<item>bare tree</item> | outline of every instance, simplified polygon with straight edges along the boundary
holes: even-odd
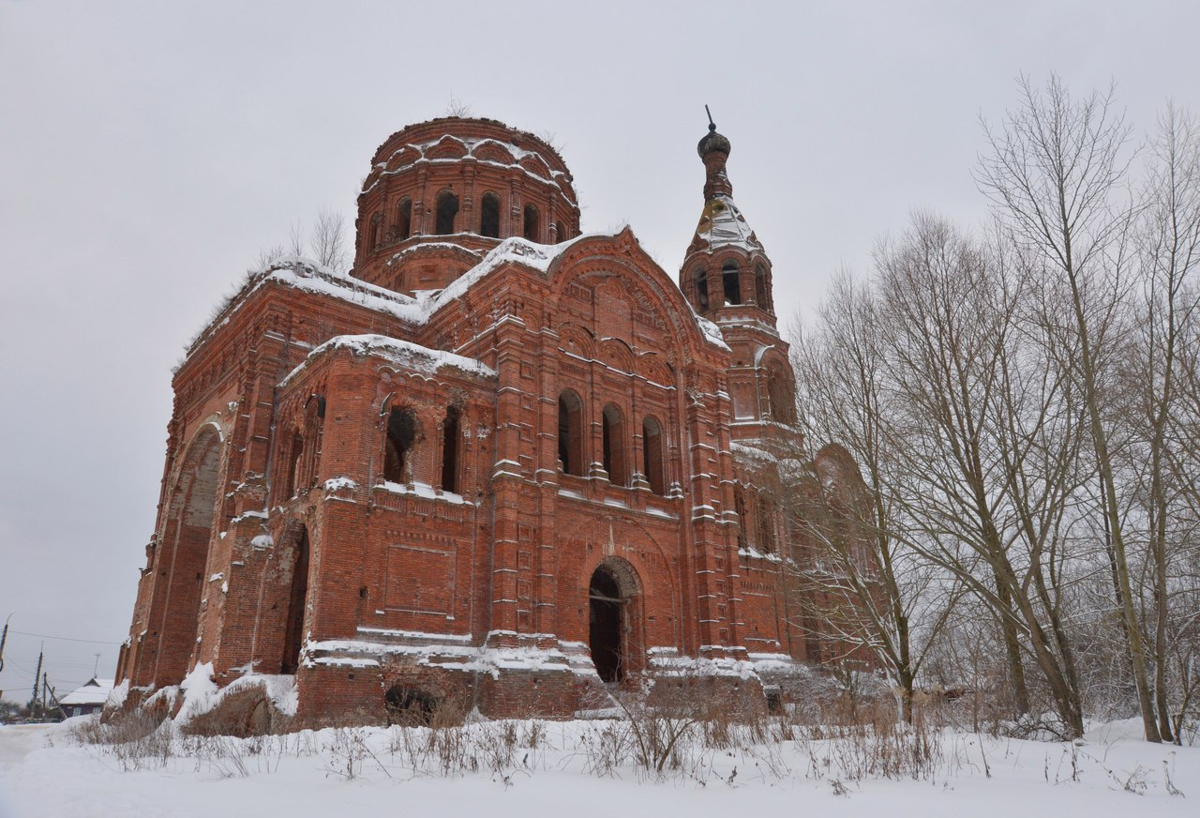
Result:
[[[1111,547],[1119,609],[1123,618],[1146,740],[1161,741],[1153,706],[1141,629],[1133,597],[1126,538],[1114,471],[1113,432],[1105,418],[1106,365],[1120,318],[1128,264],[1128,240],[1133,218],[1132,209],[1119,201],[1130,160],[1126,149],[1130,130],[1113,108],[1112,91],[1075,100],[1058,78],[1052,75],[1043,93],[1026,78],[1020,79],[1021,104],[997,130],[984,126],[991,152],[981,160],[976,176],[979,187],[991,200],[1013,243],[1040,261],[1053,286],[1057,284],[1065,310],[1053,305],[1042,314],[1049,327],[1071,332],[1075,348],[1068,368],[1080,391],[1096,465],[1102,517]]]
[[[878,306],[870,290],[843,275],[822,306],[816,331],[804,332],[798,324],[793,326],[793,361],[801,394],[801,423],[810,447],[820,446],[810,471],[785,490],[785,508],[793,528],[801,532],[809,548],[808,558],[797,561],[800,618],[811,638],[823,638],[838,646],[866,645],[889,675],[900,698],[902,717],[911,722],[913,691],[923,663],[953,611],[957,593],[955,583],[924,561],[897,536],[895,481],[904,477],[895,467],[887,381],[889,366],[880,337]]]
[[[310,233],[309,245],[314,257],[324,266],[339,273],[345,271],[349,265],[349,252],[345,236],[345,222],[342,215],[328,208],[324,208],[318,212]]]

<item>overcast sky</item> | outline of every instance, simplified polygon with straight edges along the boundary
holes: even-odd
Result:
[[[706,2],[568,3],[472,2],[184,3],[0,1],[0,558],[0,619],[13,614],[0,687],[6,698],[28,698],[39,646],[44,641],[50,679],[66,691],[89,678],[99,651],[101,676],[114,674],[117,643],[127,634],[144,547],[153,530],[171,401],[170,369],[217,299],[230,290],[263,247],[283,242],[291,224],[330,206],[352,223],[358,186],[379,143],[406,124],[442,115],[453,98],[483,115],[537,133],[552,133],[576,179],[586,231],[608,231],[626,222],[673,279],[700,214],[703,170],[694,147],[706,130],[705,103],[733,146],[729,167],[736,200],[773,259],[780,319],[815,307],[839,267],[868,273],[873,244],[923,206],[972,225],[987,214],[969,174],[983,146],[979,118],[998,120],[1017,102],[1014,78],[1023,71],[1040,83],[1054,70],[1079,94],[1116,82],[1118,99],[1137,128],[1148,131],[1166,100],[1198,108],[1200,4],[1192,2]],[[34,638],[26,633],[95,641],[103,644]]]

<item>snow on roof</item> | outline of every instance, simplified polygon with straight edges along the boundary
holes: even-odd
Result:
[[[380,170],[380,175],[362,188],[361,193],[365,194],[373,189],[382,178],[399,173],[420,162],[439,163],[461,162],[463,158],[472,157],[479,163],[499,167],[520,169],[527,177],[543,182],[571,181],[570,175],[549,166],[541,152],[522,148],[510,141],[503,141],[490,137],[462,137],[451,134],[443,134],[433,139],[417,143],[405,143],[398,146],[390,156],[374,165]],[[427,152],[448,142],[459,143],[465,152],[465,157],[441,158],[429,158]],[[515,160],[511,163],[485,158],[487,154],[480,155],[478,150],[492,144],[508,154]],[[410,149],[419,154],[418,158],[389,170],[387,166],[394,157]],[[533,157],[546,166],[546,176],[533,173],[521,165],[521,161]],[[573,205],[577,203],[570,188],[559,187],[559,192]]]
[[[553,262],[576,243],[593,238],[612,238],[610,233],[588,233],[554,245],[538,244],[519,237],[511,237],[502,241],[477,264],[443,289],[424,292],[415,297],[396,292],[334,271],[310,259],[294,256],[280,258],[265,269],[252,275],[245,286],[218,313],[220,318],[200,332],[189,345],[184,362],[199,349],[201,340],[229,321],[251,295],[269,282],[327,296],[358,305],[373,311],[391,315],[414,326],[424,325],[442,307],[459,298],[476,283],[504,264],[516,263],[546,274]],[[720,328],[693,312],[693,317],[708,342],[727,350]]]
[[[730,196],[719,194],[707,200],[696,232],[698,237],[707,242],[712,248],[734,246],[750,251],[762,251],[763,247],[746,220]]]
[[[115,680],[94,678],[59,701],[62,706],[103,705],[106,701],[115,684]]]
[[[330,350],[347,349],[358,355],[371,355],[415,371],[433,375],[445,366],[483,377],[495,377],[495,371],[478,360],[444,351],[431,349],[417,344],[376,334],[360,335],[342,335],[334,337],[312,350],[303,362],[279,383],[280,388],[285,386],[319,356]]]

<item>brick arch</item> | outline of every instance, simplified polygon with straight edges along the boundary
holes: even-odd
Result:
[[[199,624],[200,603],[207,574],[209,551],[221,493],[219,489],[223,436],[216,422],[207,422],[198,429],[187,446],[176,475],[168,513],[160,541],[164,548],[158,567],[163,585],[156,588],[158,615],[150,627],[157,626],[157,649],[149,680],[160,687],[179,683],[189,670]]]
[[[684,348],[703,349],[708,343],[683,294],[661,267],[642,250],[632,232],[627,228],[616,236],[595,236],[578,239],[551,264],[547,274],[551,284],[553,305],[556,309],[566,297],[566,290],[573,284],[596,285],[600,279],[619,278],[622,289],[635,303],[644,304],[665,322],[664,350],[670,358],[681,359],[680,351]]]
[[[627,560],[614,556],[608,556],[598,561],[587,576],[585,587],[588,601],[589,617],[588,645],[598,674],[604,682],[622,682],[643,669],[646,663],[644,624],[645,612],[644,589],[636,568]]]

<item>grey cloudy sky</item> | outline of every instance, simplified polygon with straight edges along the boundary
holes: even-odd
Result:
[[[673,278],[699,217],[703,171],[694,146],[705,130],[705,102],[734,146],[729,167],[736,199],[773,259],[780,316],[812,309],[840,266],[866,272],[874,242],[922,206],[972,224],[986,215],[969,173],[982,146],[979,115],[995,120],[1016,103],[1015,76],[1024,71],[1040,83],[1054,70],[1078,93],[1114,82],[1131,121],[1145,131],[1168,99],[1196,108],[1200,68],[1194,52],[1200,5],[1190,2],[661,2],[576,4],[565,2],[61,2],[0,0],[0,440],[0,618],[14,615],[0,687],[8,698],[28,698],[41,633],[113,644],[44,640],[51,679],[67,689],[88,679],[99,650],[101,675],[110,675],[130,618],[143,548],[153,529],[171,401],[170,372],[184,345],[263,247],[284,241],[290,224],[329,206],[353,221],[356,192],[377,144],[403,125],[443,114],[452,96],[482,115],[534,132],[552,132],[576,178],[586,231],[609,230],[626,221]]]

